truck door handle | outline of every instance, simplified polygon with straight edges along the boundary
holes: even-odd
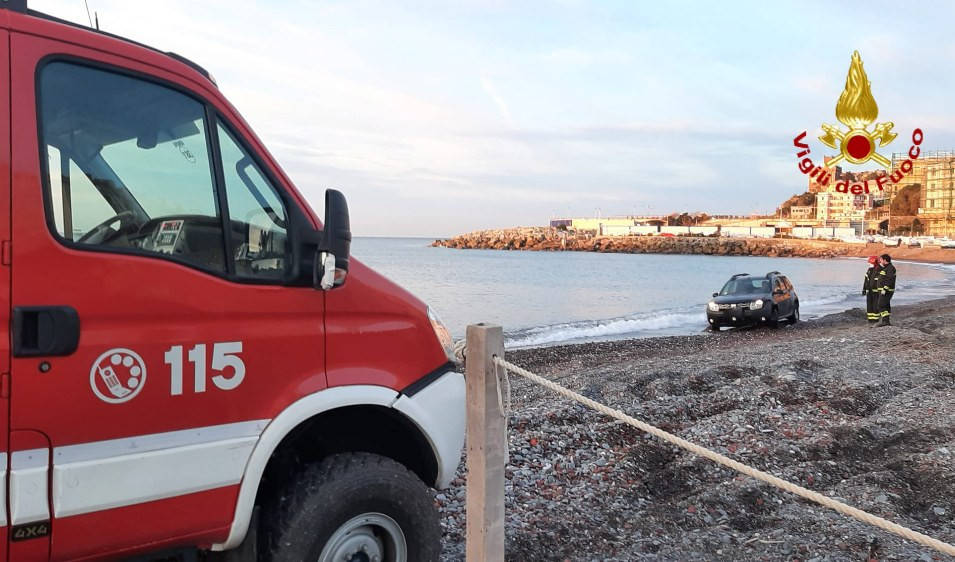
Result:
[[[72,354],[78,348],[80,332],[80,323],[77,311],[69,306],[29,306],[27,307],[14,307],[13,312],[13,325],[12,344],[14,357],[63,356]]]

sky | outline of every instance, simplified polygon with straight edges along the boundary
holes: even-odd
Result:
[[[955,4],[924,1],[913,7],[895,2],[661,2],[549,0],[292,1],[208,0],[86,0],[103,30],[188,57],[212,72],[222,92],[237,107],[320,216],[325,188],[339,188],[348,198],[354,235],[444,237],[479,229],[544,225],[553,217],[700,212],[711,214],[771,213],[784,199],[806,190],[806,177],[798,171],[793,137],[808,130],[813,159],[837,153],[816,140],[822,123],[837,124],[833,109],[844,86],[853,50],[859,50],[880,112],[877,122],[892,121],[900,137],[880,153],[907,152],[913,128],[924,130],[923,150],[955,148],[955,75],[950,68],[955,52]],[[88,25],[85,0],[29,0],[30,8]]]

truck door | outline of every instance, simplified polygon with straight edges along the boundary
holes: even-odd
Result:
[[[6,172],[0,174],[0,314],[0,562],[7,561],[7,544],[10,522],[7,509],[7,486],[9,470],[9,428],[8,423],[10,388],[10,351],[9,322],[10,300],[10,178],[10,168],[9,73],[8,32],[0,29],[0,74],[3,78],[0,88],[0,147],[0,169]]]
[[[308,287],[288,287],[291,200],[262,155],[249,149],[238,120],[212,89],[153,65],[35,35],[13,34],[11,67],[13,138],[12,273],[13,336],[11,429],[42,434],[49,442],[49,507],[45,513],[51,524],[51,558],[61,560],[108,554],[131,554],[170,546],[221,542],[228,534],[246,461],[267,422],[298,397],[324,388],[323,294]]]

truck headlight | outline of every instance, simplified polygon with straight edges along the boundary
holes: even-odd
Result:
[[[433,309],[429,306],[427,310],[429,320],[437,338],[450,362],[456,362],[457,360],[455,356],[453,340],[449,331],[446,326],[441,320]]]
[[[714,312],[718,311],[720,309],[719,308],[718,304],[712,301],[710,301],[707,306],[708,310]]]
[[[753,301],[751,305],[751,308],[756,309],[762,308],[764,304],[764,301],[760,299],[756,299],[758,300]]]

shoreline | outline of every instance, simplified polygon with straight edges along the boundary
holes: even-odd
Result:
[[[887,247],[879,243],[868,243],[864,246],[860,244],[843,244],[853,248],[841,257],[854,257],[863,258],[873,255],[889,254],[895,260],[902,260],[915,263],[950,265],[955,265],[955,249],[944,249],[935,247],[925,248]]]
[[[542,343],[520,344],[520,337],[525,329],[518,329],[510,333],[505,332],[505,346],[508,353],[546,349],[555,347],[607,343],[634,340],[648,340],[673,337],[693,337],[710,333],[704,316],[701,311],[699,322],[650,330],[644,330],[608,336],[585,337]],[[865,301],[853,303],[847,294],[846,301],[822,306],[823,310],[812,313],[809,317],[805,317],[800,323],[815,322],[832,316],[855,315],[865,316]],[[955,297],[955,286],[951,286],[947,293],[933,292],[924,288],[921,292],[906,290],[903,294],[903,301],[892,306],[912,306]],[[910,261],[905,257],[893,258],[901,264],[929,267],[949,264],[944,262]],[[744,332],[763,329],[762,326],[753,325],[736,328],[723,328],[722,333]],[[859,256],[839,256],[846,259],[863,259],[871,254],[863,253]],[[584,324],[604,320],[620,320],[617,318],[580,321]],[[938,289],[949,288],[947,284],[941,284],[931,286]],[[782,327],[789,326],[783,322]]]
[[[786,333],[793,330],[800,331],[858,325],[867,328],[865,310],[859,307],[852,307],[839,312],[833,312],[819,317],[801,321],[793,325],[782,323],[778,329],[772,330],[764,326],[748,326],[712,332],[704,326],[697,332],[686,334],[649,336],[632,338],[622,337],[617,339],[576,342],[556,343],[533,347],[505,348],[509,361],[524,366],[520,361],[528,361],[532,364],[542,364],[540,354],[547,356],[544,362],[548,364],[556,359],[577,362],[579,357],[615,353],[624,348],[639,348],[648,355],[656,348],[656,355],[663,356],[675,347],[688,347],[701,350],[710,348],[716,339],[725,338],[735,345],[753,338],[759,339],[774,334]],[[955,290],[952,295],[931,298],[906,304],[892,305],[893,317],[905,318],[907,312],[916,311],[921,314],[936,307],[953,309],[951,314],[955,315]]]
[[[639,348],[647,355],[665,356],[673,348],[692,348],[702,350],[712,347],[713,339],[726,338],[734,344],[739,344],[752,339],[758,339],[795,330],[809,330],[859,326],[867,328],[865,309],[858,307],[852,307],[839,312],[833,312],[817,318],[802,320],[794,325],[783,323],[775,331],[764,326],[750,326],[723,330],[719,333],[711,332],[704,326],[697,332],[679,335],[665,335],[580,342],[557,343],[536,347],[522,347],[514,349],[506,349],[509,361],[525,366],[518,361],[528,361],[532,364],[550,363],[556,359],[574,362],[581,356],[588,356],[618,352],[623,348]],[[930,298],[920,301],[893,306],[893,319],[896,315],[902,320],[910,311],[921,315],[935,308],[951,308],[951,313],[955,316],[955,290],[952,295]],[[539,356],[542,351],[548,356],[543,362]]]
[[[859,308],[772,330],[758,329],[565,345],[507,351],[508,360],[607,405],[755,467],[950,543],[955,539],[955,415],[950,406],[955,395],[955,327],[955,296],[893,307],[893,327],[869,328]],[[937,553],[724,469],[575,404],[511,374],[512,411],[508,421],[509,460],[506,467],[505,530],[507,558],[554,560],[810,560],[919,560]],[[462,466],[451,488],[437,495],[444,533],[444,561],[463,560],[465,470]]]

